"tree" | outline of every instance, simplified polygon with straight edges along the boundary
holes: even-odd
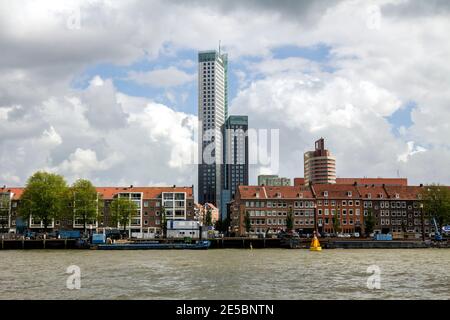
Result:
[[[99,201],[99,196],[96,189],[89,180],[80,179],[74,182],[69,191],[69,200],[73,205],[73,218],[82,220],[85,234],[86,232],[86,225],[88,221],[95,221],[98,217],[98,213],[101,209],[101,201]]]
[[[340,220],[337,213],[336,212],[333,216],[332,220],[334,233],[340,233],[341,229]]]
[[[287,231],[291,231],[293,228],[293,217],[292,208],[290,208],[288,214],[287,213],[286,225]]]
[[[31,218],[42,221],[45,231],[47,231],[48,225],[55,219],[59,219],[65,216],[68,210],[67,196],[68,192],[68,187],[64,178],[60,175],[39,171],[32,175],[28,180],[20,201],[19,213],[24,219],[28,220]]]
[[[4,231],[9,224],[10,205],[10,201],[9,194],[7,193],[5,194],[0,194],[0,219],[1,231],[4,232]]]
[[[163,238],[166,238],[167,236],[167,219],[166,215],[165,208],[166,207],[162,206],[161,211],[161,221],[163,234]]]
[[[126,227],[129,222],[130,224],[131,217],[135,214],[138,209],[137,203],[128,198],[121,197],[117,197],[111,202],[110,209],[112,221],[115,223],[119,223],[123,226],[123,230],[126,231]]]
[[[432,184],[424,187],[422,194],[423,204],[424,207],[423,210],[431,216],[429,217],[434,217],[436,220],[439,228],[446,224],[450,223],[450,190],[448,187],[437,184]]]
[[[251,224],[249,211],[245,213],[244,223],[246,232],[249,233],[251,228]]]
[[[375,218],[374,220],[373,211],[371,207],[370,209],[369,207],[367,216],[364,219],[364,228],[366,236],[370,235],[373,231],[375,223]]]
[[[219,231],[224,233],[228,232],[228,229],[230,225],[230,220],[228,217],[222,220],[217,220],[215,223],[215,229]]]
[[[207,212],[205,216],[205,223],[204,221],[205,226],[212,226],[212,215],[210,207],[209,209],[208,207]]]

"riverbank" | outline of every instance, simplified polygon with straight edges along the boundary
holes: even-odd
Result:
[[[373,240],[344,240],[337,238],[335,239],[321,239],[321,246],[325,249],[411,249],[437,247],[442,248],[450,248],[449,242],[438,242],[410,240],[377,241]],[[258,239],[252,238],[222,238],[220,239],[208,239],[211,242],[210,249],[264,249],[277,248],[300,249],[309,249],[311,239],[289,239],[267,238]],[[80,246],[77,240],[71,239],[49,239],[47,240],[1,240],[1,244],[0,249],[7,250],[54,249],[89,249],[89,246]],[[161,239],[157,241],[164,244],[173,243],[183,243],[183,240],[175,240]],[[138,240],[136,243],[143,242]]]

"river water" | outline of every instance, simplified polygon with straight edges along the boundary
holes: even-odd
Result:
[[[311,252],[307,250],[263,249],[257,250],[225,249],[200,251],[153,250],[143,251],[42,250],[20,251],[0,251],[0,299],[7,299],[450,299],[450,249],[411,249],[357,250],[339,249]],[[67,289],[67,283],[75,284],[66,272],[71,264],[80,267],[80,289]]]

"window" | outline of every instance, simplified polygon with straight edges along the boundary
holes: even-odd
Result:
[[[144,201],[144,207],[148,207],[149,204],[148,201]]]

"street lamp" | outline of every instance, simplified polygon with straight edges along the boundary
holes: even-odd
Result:
[[[422,240],[425,241],[425,235],[424,218],[423,207],[423,203],[420,203],[421,218],[422,230]]]

